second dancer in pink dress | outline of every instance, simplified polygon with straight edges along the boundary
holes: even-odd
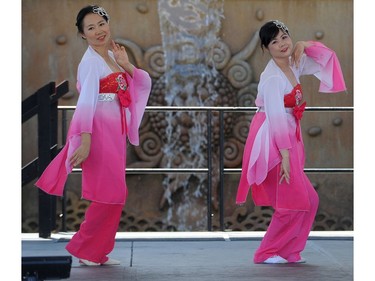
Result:
[[[254,263],[293,263],[306,262],[300,255],[305,247],[318,208],[319,200],[318,195],[304,171],[305,155],[300,123],[306,103],[303,100],[303,93],[299,78],[304,75],[314,75],[321,81],[319,91],[329,93],[345,91],[346,87],[339,62],[334,51],[319,42],[309,41],[298,41],[294,46],[288,29],[283,22],[275,20],[268,22],[262,26],[259,32],[262,49],[268,52],[271,58],[261,75],[258,87],[258,94],[255,102],[258,109],[251,122],[243,156],[241,176],[237,192],[236,203],[240,205],[244,203],[250,190],[255,204],[259,206],[271,206],[275,210],[266,233],[254,256]]]

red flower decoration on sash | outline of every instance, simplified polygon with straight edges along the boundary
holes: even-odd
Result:
[[[125,77],[121,74],[116,78],[117,84],[118,82],[117,94],[121,105],[126,108],[130,106],[131,100],[130,94],[128,89],[127,84]]]
[[[297,105],[293,107],[293,114],[297,120],[301,120],[304,112],[305,111],[306,103],[305,101],[304,103],[303,103],[299,106],[297,106]]]

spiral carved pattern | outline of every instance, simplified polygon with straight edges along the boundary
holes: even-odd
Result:
[[[249,116],[243,115],[244,116],[240,116],[237,120],[237,122],[234,126],[233,130],[233,134],[235,137],[237,139],[244,144],[246,141],[248,134],[251,121],[253,115]]]
[[[232,168],[236,167],[240,165],[242,160],[242,153],[244,145],[241,142],[234,138],[230,138],[225,142],[224,149],[224,166]]]
[[[255,105],[255,101],[257,93],[257,86],[259,86],[255,83],[252,83],[243,88],[238,91],[237,96],[238,105],[240,106],[247,107],[254,107]]]
[[[163,48],[160,46],[156,46],[149,48],[145,53],[144,58],[148,65],[149,74],[153,77],[158,78],[165,72],[165,61]]]
[[[213,51],[213,56],[212,58],[214,62],[215,66],[216,69],[220,70],[224,68],[228,63],[231,55],[229,47],[224,42],[220,41],[216,44],[216,45]]]
[[[236,61],[236,63],[230,66],[229,67],[228,74],[228,78],[232,85],[237,88],[241,88],[246,86],[247,85],[251,82],[252,72],[250,65],[247,62],[243,61]]]
[[[141,160],[154,163],[155,165],[158,163],[162,156],[162,143],[159,136],[154,132],[150,131],[148,131],[141,134],[140,135],[140,146],[135,146],[134,148],[137,154]]]

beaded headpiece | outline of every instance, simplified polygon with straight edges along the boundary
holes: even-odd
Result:
[[[94,6],[92,10],[92,12],[99,15],[103,17],[105,16],[107,18],[108,22],[110,18],[108,14],[103,7],[95,6]]]
[[[277,28],[282,29],[284,33],[288,33],[289,35],[289,31],[286,25],[282,22],[278,20],[273,20],[272,22],[274,23]]]

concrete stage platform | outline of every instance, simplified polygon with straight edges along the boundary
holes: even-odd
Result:
[[[69,278],[64,280],[79,281],[105,281],[138,280],[145,281],[149,280],[198,281],[235,281],[247,280],[256,281],[270,281],[274,280],[283,281],[327,281],[336,280],[345,281],[354,280],[353,267],[353,231],[342,231],[324,232],[311,232],[303,256],[308,262],[304,264],[282,264],[276,265],[254,264],[252,260],[254,252],[265,232],[165,232],[117,233],[115,248],[109,256],[122,262],[120,266],[81,267],[74,256]],[[40,239],[37,234],[22,234],[22,257],[52,256],[66,256],[70,254],[64,248],[74,233],[58,233],[52,235],[51,239]]]

